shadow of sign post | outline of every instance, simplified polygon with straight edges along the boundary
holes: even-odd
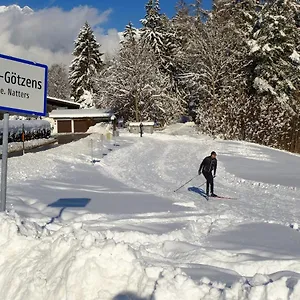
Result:
[[[150,300],[149,298],[145,299],[147,298],[142,298],[138,296],[133,293],[129,292],[123,292],[125,293],[121,293],[114,297],[112,300],[148,300],[146,299]],[[155,300],[152,296],[151,299],[151,300]]]
[[[89,198],[61,198],[56,201],[48,205],[48,207],[61,208],[58,215],[56,217],[52,217],[51,219],[45,226],[52,223],[57,219],[61,218],[63,211],[67,208],[83,208],[87,206],[87,204],[92,200]]]

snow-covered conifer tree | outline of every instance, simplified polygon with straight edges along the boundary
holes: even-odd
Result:
[[[181,63],[181,81],[183,88],[192,108],[196,109],[197,116],[197,120],[202,130],[207,133],[221,135],[227,138],[234,138],[245,139],[247,126],[249,117],[247,113],[249,105],[247,72],[250,62],[247,56],[248,44],[251,26],[247,24],[246,16],[250,17],[250,9],[237,3],[233,3],[230,1],[220,1],[214,4],[214,8],[211,13],[205,16],[203,10],[199,6],[198,0],[193,7],[196,12],[192,13],[193,23],[190,18],[185,17],[189,23],[190,32],[186,31],[186,40],[182,50],[177,52],[177,57]],[[181,12],[181,18],[178,13],[175,19],[183,19]],[[181,24],[178,28],[185,28]],[[250,23],[255,21],[250,19]],[[246,27],[248,31],[245,33]]]
[[[191,6],[187,4],[184,0],[180,0],[176,7],[176,14],[172,20],[173,29],[176,37],[175,41],[174,60],[177,72],[177,77],[179,78],[178,85],[178,93],[183,100],[186,106],[185,109],[185,113],[195,118],[195,109],[197,105],[198,97],[197,92],[194,93],[197,89],[190,76],[188,78],[184,76],[184,81],[182,75],[187,75],[191,72],[199,57],[196,54],[193,58],[192,52],[198,47],[196,45],[199,40],[199,25],[202,26],[202,22],[199,24],[192,12]]]
[[[103,66],[102,57],[101,59],[102,54],[99,49],[100,46],[97,42],[94,34],[92,29],[88,23],[86,22],[80,31],[77,39],[75,42],[75,48],[73,52],[74,58],[71,64],[69,72],[69,79],[71,86],[72,90],[71,94],[77,102],[81,103],[83,107],[91,107],[93,104],[89,100],[85,103],[86,98],[84,95],[89,95],[88,99],[94,91],[94,78]]]
[[[225,117],[223,121],[226,133],[224,137],[252,140],[253,128],[256,117],[255,107],[253,104],[253,97],[251,81],[251,68],[252,60],[249,54],[249,43],[254,26],[257,19],[257,14],[259,5],[256,0],[226,1],[214,1],[214,8],[212,16],[218,24],[219,30],[224,30],[221,28],[227,27],[224,38],[229,41],[228,45],[224,44],[227,50],[227,57],[235,60],[235,66],[229,66],[228,77],[231,90],[227,89],[227,93],[225,105],[227,107]]]
[[[140,31],[141,33],[141,42],[146,48],[151,47],[153,50],[161,66],[161,70],[170,74],[175,73],[174,67],[173,58],[175,46],[175,33],[172,28],[172,24],[166,15],[160,13],[159,0],[149,0],[146,6],[146,14],[145,18],[141,20],[143,27]]]
[[[300,87],[299,83],[300,73],[300,35],[297,21],[297,17],[299,13],[299,3],[295,0],[275,0],[266,4],[261,11],[259,17],[259,25],[255,27],[253,36],[251,52],[253,60],[253,86],[256,92],[255,99],[255,103],[258,108],[258,118],[255,139],[265,144],[284,148],[289,150],[293,148],[295,131],[299,131],[299,114],[300,110],[298,92]]]
[[[129,23],[126,27],[123,34],[124,39],[125,40],[120,43],[122,44],[127,42],[131,43],[135,43],[137,39],[137,30],[130,21]]]

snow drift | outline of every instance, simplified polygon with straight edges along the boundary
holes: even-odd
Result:
[[[125,243],[118,243],[99,232],[85,230],[82,223],[75,223],[71,225],[66,225],[56,232],[51,232],[35,223],[21,220],[17,214],[13,213],[9,215],[1,215],[0,220],[0,299],[5,300],[22,300],[27,299],[36,300],[45,299],[100,300],[123,299],[127,295],[135,295],[135,299],[141,299],[170,300],[179,299],[232,300],[299,300],[300,286],[299,278],[290,274],[278,274],[274,281],[265,275],[257,275],[251,279],[243,278],[231,286],[216,282],[212,282],[208,279],[204,278],[197,282],[188,277],[182,270],[169,267],[155,267],[145,263],[142,259],[139,251],[135,250]]]
[[[214,140],[196,133],[191,125],[174,124],[163,134],[146,135],[142,138],[121,131],[117,147],[109,140],[102,140],[101,134],[107,131],[101,124],[91,129],[94,133],[85,139],[46,151],[9,159],[8,200],[9,213],[0,215],[0,300],[28,299],[73,300],[122,300],[126,299],[145,300],[229,300],[300,300],[299,279],[300,275],[299,188],[299,156],[244,142]],[[193,175],[199,166],[195,164],[204,156],[208,149],[216,150],[219,155],[219,164],[216,189],[220,195],[236,196],[238,200],[217,200],[207,201],[186,188],[176,193],[169,193]],[[91,164],[91,147],[94,156],[98,161]],[[202,178],[191,183],[196,185],[202,183]],[[287,164],[294,167],[286,170]]]

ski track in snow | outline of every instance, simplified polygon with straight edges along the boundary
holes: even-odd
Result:
[[[255,221],[271,221],[284,223],[299,221],[300,212],[299,195],[298,187],[289,187],[239,178],[233,174],[226,172],[226,165],[222,161],[223,151],[233,156],[239,149],[243,154],[245,146],[241,144],[240,149],[228,148],[218,142],[207,138],[195,139],[181,137],[167,138],[163,136],[146,137],[143,141],[131,145],[129,149],[125,148],[113,153],[105,160],[103,167],[106,172],[133,187],[174,200],[178,202],[187,203],[193,201],[197,208],[209,214],[234,214],[244,220]],[[237,200],[223,199],[212,199],[208,202],[199,195],[187,192],[187,186],[198,186],[206,181],[201,175],[176,193],[172,191],[197,173],[202,158],[209,154],[212,148],[219,154],[218,170],[215,182],[217,194],[238,198]],[[252,154],[258,161],[261,155],[265,159],[269,159],[265,154],[256,152]],[[300,174],[298,177],[300,186]],[[293,167],[298,170],[297,166]],[[205,189],[205,185],[201,188]],[[247,154],[249,155],[249,148]]]
[[[270,273],[285,269],[298,269],[299,264],[294,264],[293,257],[284,257],[282,262],[278,263],[277,259],[269,260],[274,255],[272,251],[263,253],[261,249],[240,249],[245,253],[237,255],[229,251],[205,251],[209,243],[208,236],[225,230],[241,223],[261,222],[277,223],[285,225],[299,220],[299,191],[293,187],[288,187],[246,180],[226,172],[226,164],[222,163],[223,152],[232,155],[239,151],[239,155],[247,154],[247,158],[252,155],[257,161],[261,158],[267,161],[271,160],[263,151],[259,152],[256,145],[253,152],[241,142],[240,149],[226,148],[217,141],[206,139],[194,139],[182,137],[167,137],[158,135],[153,137],[148,137],[141,141],[117,152],[111,154],[103,164],[104,170],[132,187],[148,191],[163,197],[167,197],[184,206],[193,202],[200,214],[188,223],[188,235],[184,238],[176,237],[182,241],[196,245],[198,250],[188,251],[179,243],[178,248],[174,242],[173,247],[164,253],[163,248],[159,249],[155,246],[156,254],[149,253],[148,249],[143,252],[144,255],[159,261],[159,265],[165,263],[166,255],[171,265],[183,266],[183,262],[187,264],[194,263],[226,268],[230,267],[239,274],[245,276],[254,276],[257,271]],[[174,194],[174,187],[179,186],[189,178],[194,176],[203,157],[212,150],[216,150],[219,155],[218,177],[216,179],[216,189],[218,194],[237,197],[237,200],[219,199],[213,199],[207,202],[204,198],[196,194],[188,193],[186,187]],[[204,178],[200,177],[194,180],[190,185],[202,184]],[[275,247],[281,247],[280,243]],[[183,249],[182,253],[179,249]]]
[[[295,171],[287,172],[286,167],[293,160],[293,165],[288,167],[299,171],[300,163],[299,156],[243,142],[214,140],[204,136],[195,134],[193,128],[177,124],[158,134],[146,135],[142,138],[123,132],[118,141],[121,147],[114,147],[112,142],[102,147],[99,135],[95,134],[85,139],[42,153],[31,154],[9,160],[9,216],[2,217],[0,243],[0,299],[111,299],[119,293],[129,291],[133,292],[143,299],[162,300],[185,299],[228,300],[300,300],[300,232],[289,227],[290,223],[299,223],[300,209],[300,175]],[[172,191],[197,174],[200,162],[213,150],[218,153],[218,168],[216,182],[216,194],[238,198],[233,200],[225,199],[212,199],[207,201],[199,195],[187,190],[188,186],[197,186],[206,181],[201,175],[177,192]],[[62,209],[48,206],[55,198],[64,196],[92,198],[91,202],[84,208],[67,208],[56,218]],[[90,139],[94,139],[94,158],[101,160],[93,166],[90,162]],[[108,154],[102,160],[103,151]]]

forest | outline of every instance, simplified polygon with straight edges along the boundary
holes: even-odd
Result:
[[[227,139],[244,140],[300,153],[300,90],[299,85],[300,65],[299,32],[300,20],[300,7],[297,0],[254,1],[250,0],[232,1],[225,0],[213,2],[212,10],[204,10],[199,0],[191,4],[179,1],[176,7],[176,15],[169,17],[161,11],[159,0],[149,0],[145,6],[145,13],[139,24],[128,23],[123,33],[118,54],[108,59],[101,52],[92,29],[88,23],[84,24],[75,42],[73,61],[68,69],[62,65],[53,65],[49,72],[49,95],[62,98],[71,97],[85,107],[95,106],[114,109],[117,115],[125,120],[145,121],[153,120],[165,125],[177,121],[183,116],[188,116],[198,125],[199,131],[212,136]],[[90,97],[94,101],[85,101]]]

